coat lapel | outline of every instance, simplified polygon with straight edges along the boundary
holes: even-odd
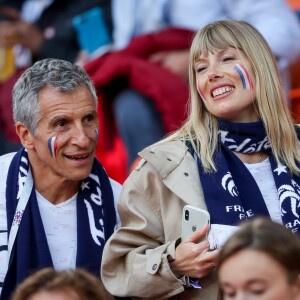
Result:
[[[196,162],[188,151],[188,149],[182,141],[175,141],[164,144],[163,143],[147,148],[140,153],[140,156],[153,165],[160,175],[164,183],[171,191],[188,204],[207,210],[200,181]]]

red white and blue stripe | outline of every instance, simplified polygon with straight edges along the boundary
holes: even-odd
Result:
[[[99,129],[96,128],[95,131],[97,141],[98,141],[99,135]]]
[[[57,148],[56,137],[57,136],[54,136],[48,139],[48,147],[50,152],[53,158],[54,156],[55,158]]]
[[[251,79],[247,71],[244,67],[239,64],[236,64],[234,67],[234,68],[238,73],[241,79],[242,83],[244,89],[253,89],[253,84]]]

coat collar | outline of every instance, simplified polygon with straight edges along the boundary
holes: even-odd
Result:
[[[188,204],[196,206],[200,208],[207,209],[204,200],[203,191],[201,186],[196,162],[188,150],[185,144],[181,141],[171,141],[173,142],[162,143],[151,146],[143,150],[139,155],[152,165],[156,169],[165,185],[175,194],[185,202]]]

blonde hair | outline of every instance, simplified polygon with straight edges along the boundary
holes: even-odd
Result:
[[[211,23],[206,26],[195,35],[190,49],[189,68],[189,83],[190,89],[189,110],[189,114],[188,118],[181,128],[166,138],[163,142],[177,139],[181,139],[190,141],[200,158],[205,172],[211,172],[217,170],[213,160],[213,154],[217,148],[218,136],[218,129],[216,117],[209,113],[206,109],[197,90],[196,85],[195,62],[199,59],[201,55],[206,55],[210,52],[226,49],[232,47],[243,53],[249,61],[254,73],[256,85],[254,92],[256,99],[256,104],[258,113],[264,125],[276,160],[288,166],[291,172],[295,174],[300,171],[296,163],[300,161],[300,151],[298,145],[298,141],[292,120],[286,102],[282,84],[276,62],[271,50],[263,36],[251,25],[243,21],[224,20]]]

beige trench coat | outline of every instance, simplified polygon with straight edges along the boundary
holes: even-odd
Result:
[[[108,291],[117,296],[147,299],[180,299],[217,300],[219,292],[216,280],[216,274],[213,273],[200,281],[202,289],[189,288],[186,283],[186,277],[176,278],[169,266],[168,259],[175,258],[175,245],[180,236],[182,208],[187,204],[206,209],[196,163],[184,144],[178,141],[157,145],[144,150],[139,154],[143,159],[125,182],[118,207],[122,223],[122,227],[114,233],[105,246],[102,262],[102,280]]]

